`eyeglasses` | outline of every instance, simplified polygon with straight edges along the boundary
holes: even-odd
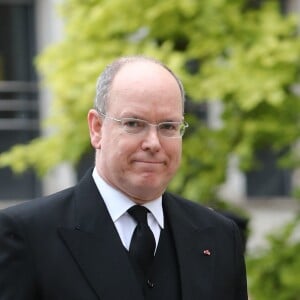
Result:
[[[118,119],[107,115],[103,113],[96,109],[99,114],[105,118],[115,121],[120,123],[121,126],[124,131],[130,134],[142,134],[148,131],[150,126],[156,127],[160,135],[164,137],[173,138],[179,138],[183,136],[186,128],[189,126],[187,122],[183,121],[179,122],[162,122],[157,124],[153,124],[141,119],[133,118],[122,118]]]

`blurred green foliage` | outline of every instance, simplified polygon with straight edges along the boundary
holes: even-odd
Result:
[[[299,236],[300,222],[300,213],[293,220],[283,227],[278,229],[278,230],[268,237],[268,245],[266,249],[256,255],[249,257],[247,263],[249,287],[251,292],[251,299],[258,300],[274,299],[279,300],[299,300],[300,298],[300,242]]]
[[[299,80],[300,62],[299,58],[300,40],[297,34],[297,19],[292,16],[281,16],[277,1],[262,1],[261,5],[253,5],[258,1],[244,0],[212,0],[208,1],[186,0],[144,0],[65,0],[60,8],[65,27],[64,39],[44,51],[37,59],[37,66],[53,95],[52,115],[44,126],[51,128],[51,134],[34,140],[26,145],[17,145],[0,156],[0,166],[10,166],[16,173],[32,167],[41,176],[62,161],[68,161],[75,165],[85,153],[91,151],[86,119],[87,111],[93,104],[96,79],[105,66],[118,56],[140,54],[156,57],[171,67],[183,81],[188,95],[196,103],[222,103],[223,110],[220,116],[222,126],[215,128],[208,126],[206,122],[195,117],[191,111],[186,117],[191,125],[184,139],[182,168],[170,186],[171,190],[193,200],[212,203],[217,200],[218,187],[224,182],[229,158],[233,155],[239,158],[241,168],[250,169],[255,161],[255,154],[258,149],[268,147],[276,152],[293,144],[299,138],[300,128],[299,116],[300,102],[295,87]],[[299,166],[299,158],[291,149],[281,161],[282,167]]]

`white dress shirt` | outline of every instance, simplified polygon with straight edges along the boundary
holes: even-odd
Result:
[[[124,247],[128,250],[133,233],[137,223],[128,213],[127,210],[133,206],[137,204],[132,200],[122,193],[111,186],[100,176],[95,168],[94,168],[92,176],[99,191],[104,201],[112,220],[113,221]],[[148,202],[143,205],[152,213],[147,213],[147,218],[148,224],[152,231],[154,235],[156,243],[156,249],[158,244],[161,229],[165,228],[164,227],[164,221],[162,205],[162,196],[152,201]]]

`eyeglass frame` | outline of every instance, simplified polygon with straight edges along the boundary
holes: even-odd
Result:
[[[135,135],[140,134],[147,131],[144,130],[150,127],[150,126],[155,127],[156,127],[157,131],[160,135],[160,136],[168,138],[182,138],[185,132],[185,129],[189,127],[189,125],[185,120],[179,121],[169,121],[161,122],[157,124],[154,124],[142,119],[130,117],[126,117],[118,119],[108,115],[102,112],[97,108],[95,108],[95,109],[100,116],[117,122],[120,123],[121,126],[124,131],[129,134]],[[126,128],[125,124],[123,122],[127,120],[128,121],[138,121],[145,125],[145,127],[138,132],[129,132]],[[161,126],[165,124],[166,125],[179,125],[179,132],[178,130],[179,135],[173,136],[169,136],[162,133],[160,125]]]

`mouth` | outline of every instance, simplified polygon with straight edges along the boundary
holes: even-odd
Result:
[[[165,163],[161,161],[152,161],[140,160],[136,160],[135,163],[145,164],[156,165],[160,165]]]
[[[135,160],[134,163],[140,170],[147,172],[157,172],[159,169],[160,171],[162,167],[165,166],[165,162],[161,161],[143,160]]]

